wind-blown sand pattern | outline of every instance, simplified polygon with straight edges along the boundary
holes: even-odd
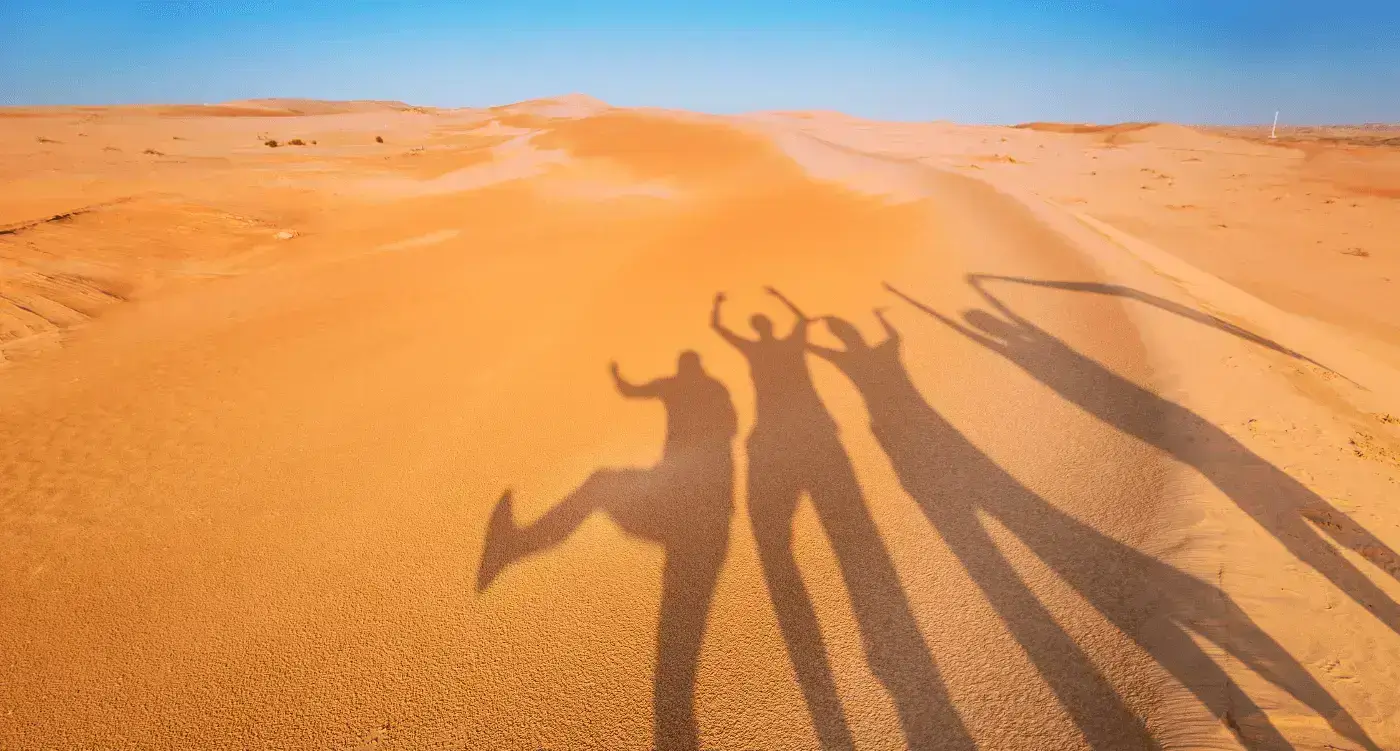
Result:
[[[0,109],[0,748],[661,749],[1400,749],[1400,236],[1400,151],[1381,142],[1262,139],[1164,124],[996,127],[870,122],[831,113],[761,113],[737,118],[613,108],[583,96],[483,110],[437,110],[390,102],[246,101],[215,106]]]

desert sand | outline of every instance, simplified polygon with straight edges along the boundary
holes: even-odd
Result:
[[[0,748],[307,749],[1201,749],[1400,749],[1400,149],[1382,139],[1195,129],[1172,124],[979,126],[871,122],[834,113],[772,112],[730,117],[619,108],[577,95],[489,109],[438,110],[391,102],[246,101],[212,105],[0,109]]]

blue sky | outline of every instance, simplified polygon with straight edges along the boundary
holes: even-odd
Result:
[[[1170,120],[1203,123],[1267,122],[1279,108],[1284,122],[1400,121],[1400,0],[1274,0],[1187,0],[915,2],[593,2],[345,0],[116,0],[0,0],[0,104],[211,102],[250,97],[380,98],[443,106],[491,105],[579,90],[616,104],[676,107],[723,113],[770,109],[833,109],[873,118],[977,122]]]

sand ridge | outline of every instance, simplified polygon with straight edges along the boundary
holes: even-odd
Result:
[[[733,117],[621,108],[576,95],[484,110],[434,110],[393,103],[237,102],[209,107],[33,109],[3,117],[0,217],[0,614],[0,747],[302,748],[1386,748],[1400,744],[1400,517],[1388,501],[1400,479],[1400,363],[1392,305],[1390,151],[1280,147],[1171,125],[1008,128],[866,121],[824,112]],[[809,351],[759,338],[763,314],[782,338],[799,328],[806,314]]]

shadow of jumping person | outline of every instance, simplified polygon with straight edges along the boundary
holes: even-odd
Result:
[[[1251,343],[1310,364],[1354,383],[1341,374],[1305,355],[1223,319],[1170,300],[1122,285],[1094,282],[1078,282],[1039,280],[1022,277],[982,274],[969,277],[976,287],[985,281],[1000,281],[1031,286],[1112,296],[1137,301],[1192,321],[1224,332]]]
[[[654,747],[663,751],[699,748],[698,728],[694,712],[694,695],[699,657],[709,609],[726,552],[733,507],[733,440],[737,432],[737,417],[726,386],[703,370],[699,355],[689,350],[680,354],[676,375],[637,385],[625,381],[614,362],[611,369],[617,388],[624,397],[661,400],[668,417],[662,460],[650,469],[600,469],[537,521],[522,528],[515,527],[510,490],[502,496],[491,516],[476,589],[483,592],[509,564],[562,544],[593,512],[605,512],[626,534],[661,545],[665,553],[654,681]]]
[[[749,513],[767,586],[787,648],[823,749],[853,749],[854,742],[839,699],[813,605],[798,568],[792,547],[793,519],[802,495],[807,494],[833,549],[854,610],[868,664],[893,700],[909,748],[971,749],[975,746],[949,699],[863,495],[835,423],[817,393],[806,362],[808,318],[776,290],[766,288],[792,311],[797,321],[788,337],[775,336],[771,320],[760,314],[750,320],[758,339],[741,338],[721,323],[722,293],[715,297],[711,327],[747,358],[755,388],[756,424],[747,440]]]
[[[1088,413],[1119,430],[1161,450],[1200,473],[1296,557],[1324,577],[1394,631],[1400,634],[1400,606],[1355,566],[1327,544],[1322,532],[1392,577],[1400,579],[1400,555],[1316,493],[1248,449],[1223,430],[1193,412],[1114,373],[1014,312],[986,289],[985,282],[997,278],[971,274],[969,282],[1002,318],[981,310],[965,311],[966,327],[890,288],[902,297],[966,337],[999,354]],[[1258,344],[1260,339],[1252,335],[1245,338]]]
[[[851,379],[868,406],[873,433],[889,458],[902,486],[949,544],[1095,749],[1159,747],[1082,651],[1056,624],[1002,555],[976,517],[981,512],[996,519],[1118,629],[1133,640],[1251,748],[1292,749],[1262,711],[1191,637],[1194,632],[1323,716],[1336,732],[1368,749],[1378,749],[1357,723],[1313,677],[1220,590],[1085,525],[1027,488],[972,443],[922,397],[901,360],[899,334],[884,320],[887,339],[874,347],[866,343],[854,326],[840,319],[828,318],[828,325],[846,350],[815,349]]]

